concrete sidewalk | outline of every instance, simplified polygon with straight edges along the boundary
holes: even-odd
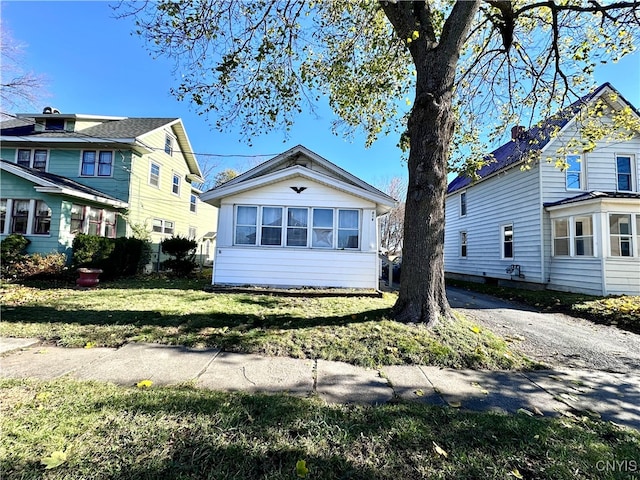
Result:
[[[488,410],[549,416],[572,413],[597,417],[640,430],[640,375],[616,374],[605,372],[570,369],[524,372],[501,372],[445,369],[423,366],[388,366],[377,369],[368,369],[339,362],[272,357],[224,352],[216,349],[191,349],[179,346],[133,343],[117,348],[69,349],[40,344],[37,340],[0,338],[0,377],[50,379],[65,376],[75,379],[105,381],[123,385],[133,385],[142,380],[151,380],[154,385],[169,385],[190,382],[199,387],[215,390],[274,393],[281,392],[302,396],[316,395],[328,402],[380,404],[398,399],[473,410]]]

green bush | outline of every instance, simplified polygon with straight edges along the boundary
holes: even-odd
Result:
[[[197,246],[197,241],[177,235],[163,240],[161,243],[162,252],[174,257],[161,263],[164,268],[171,271],[173,275],[180,277],[184,277],[190,274],[196,266],[194,259]]]
[[[134,238],[122,237],[115,239],[82,234],[77,234],[73,242],[73,268],[87,267],[92,268],[99,268],[103,270],[103,278],[110,279],[122,277],[133,276],[143,271],[145,265],[151,260],[151,247],[148,241]]]
[[[25,253],[27,246],[31,243],[30,240],[19,234],[11,234],[3,239],[0,243],[0,249],[1,257],[0,259],[3,265],[14,262],[22,257]]]

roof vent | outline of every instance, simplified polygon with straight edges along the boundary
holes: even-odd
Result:
[[[44,114],[60,114],[60,111],[57,109],[49,106],[45,106],[42,112]]]

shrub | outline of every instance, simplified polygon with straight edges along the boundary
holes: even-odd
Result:
[[[175,276],[182,277],[186,276],[192,272],[196,265],[194,260],[197,241],[190,239],[178,235],[163,240],[161,243],[162,252],[174,257],[176,257],[162,262],[163,268],[170,270]]]
[[[31,243],[30,240],[19,234],[11,234],[3,239],[0,243],[1,263],[5,265],[12,263],[21,258],[25,253],[27,246]]]
[[[103,269],[103,278],[111,279],[126,276],[131,276],[141,273],[151,257],[151,247],[148,241],[136,238],[120,237],[115,239],[82,234],[77,234],[73,242],[73,268],[86,267]]]
[[[29,255],[25,255],[21,261],[14,264],[14,278],[18,279],[35,278],[59,278],[66,270],[66,255],[62,253],[52,253],[45,255],[37,254]]]

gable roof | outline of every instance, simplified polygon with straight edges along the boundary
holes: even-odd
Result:
[[[39,192],[64,195],[91,201],[117,208],[128,208],[128,203],[95,189],[79,183],[71,179],[50,173],[32,169],[15,164],[4,159],[0,159],[0,169],[31,182],[35,184],[35,190]]]
[[[610,83],[606,82],[591,92],[557,113],[546,119],[519,135],[517,139],[509,141],[492,152],[486,159],[489,162],[477,171],[480,181],[491,175],[515,165],[524,160],[526,155],[533,151],[543,151],[555,137],[552,133],[567,126],[585,105],[596,99],[607,91],[614,93],[640,117],[638,110],[623,97]],[[449,194],[466,187],[472,183],[472,179],[466,175],[460,174],[453,181],[449,183],[447,193]]]
[[[125,145],[141,153],[151,153],[153,149],[144,143],[144,137],[162,128],[170,128],[177,138],[180,149],[184,156],[190,172],[188,180],[200,183],[205,182],[202,173],[180,118],[114,117],[103,117],[80,114],[54,114],[38,115],[20,114],[15,118],[0,122],[0,142],[34,142],[40,145],[50,142],[61,143],[111,143]],[[35,127],[37,118],[60,118],[76,120],[92,120],[102,122],[95,125],[76,131],[49,130],[41,131],[36,131]]]
[[[379,215],[386,213],[395,205],[396,200],[360,179],[301,145],[298,145],[219,186],[200,195],[201,200],[219,207],[222,198],[273,183],[297,177],[302,177],[334,188],[376,203],[376,208]]]

